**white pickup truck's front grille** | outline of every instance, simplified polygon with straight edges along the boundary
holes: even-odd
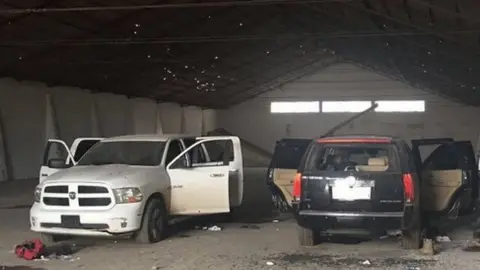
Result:
[[[96,184],[47,184],[44,188],[42,194],[42,202],[45,206],[50,207],[90,207],[97,208],[108,207],[114,203],[114,197],[112,192],[107,186]]]

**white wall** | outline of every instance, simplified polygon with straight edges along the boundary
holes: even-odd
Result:
[[[377,134],[399,136],[406,139],[429,137],[452,137],[459,139],[471,140],[476,145],[479,129],[479,125],[475,116],[479,114],[480,110],[476,108],[464,106],[393,80],[351,64],[344,63],[331,66],[316,73],[287,84],[278,89],[224,111],[219,111],[218,125],[267,150],[272,150],[275,140],[286,137],[305,137],[309,138],[321,135],[331,127],[350,117],[353,114],[338,113],[328,114],[324,113],[306,114],[270,114],[270,101],[349,100],[406,100],[419,99],[426,100],[426,113],[371,113],[359,119],[352,124],[342,129],[338,133]],[[290,125],[290,136],[287,136],[287,129]]]
[[[46,126],[47,120],[47,93],[49,93],[59,137],[69,144],[77,137],[98,135],[104,137],[128,134],[135,134],[154,133],[157,129],[157,114],[160,114],[161,124],[164,133],[187,133],[200,136],[202,129],[209,130],[215,128],[216,114],[214,110],[204,110],[194,107],[181,107],[177,104],[169,103],[160,103],[147,99],[128,99],[124,96],[104,93],[94,94],[82,89],[70,87],[49,87],[43,83],[33,82],[21,82],[11,79],[0,79],[0,139],[4,140],[5,147],[7,168],[11,179],[37,178],[47,136]],[[99,134],[94,134],[96,130],[92,116],[92,107],[95,107]],[[185,121],[182,128],[181,121],[183,113]],[[207,127],[202,127],[202,123],[206,123]],[[0,152],[0,162],[3,156]],[[0,174],[2,168],[0,163]]]

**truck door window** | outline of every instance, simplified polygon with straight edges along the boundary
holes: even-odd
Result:
[[[183,151],[179,140],[172,140],[169,145],[168,152],[167,150],[166,163],[164,164],[168,164]]]
[[[58,143],[53,143],[49,142],[47,145],[46,153],[45,151],[43,162],[43,166],[47,166],[49,160],[57,159],[60,160],[64,160],[66,163],[68,156],[68,152],[66,148],[62,145]]]
[[[207,141],[198,145],[191,149],[182,157],[176,162],[172,166],[172,168],[180,168],[188,166],[195,167],[206,167],[223,166],[224,162],[224,158],[228,158],[229,160],[233,160],[233,154],[229,154],[230,150],[228,148],[232,149],[231,151],[233,152],[233,146],[232,142],[227,140],[228,141]],[[203,149],[207,149],[209,158],[208,160]],[[185,160],[189,160],[189,165],[182,161]]]
[[[205,142],[204,145],[210,159],[210,162],[223,162],[224,158],[224,156],[228,158],[229,162],[234,160],[233,146],[232,141],[228,140],[224,140],[222,141],[213,141]]]

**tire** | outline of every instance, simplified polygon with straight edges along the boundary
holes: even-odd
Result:
[[[299,244],[302,246],[315,246],[317,243],[317,238],[315,233],[312,229],[308,228],[305,228],[299,225],[297,225],[297,233]]]
[[[402,247],[405,249],[418,249],[422,248],[423,241],[422,230],[417,228],[415,229],[403,231],[402,242]]]
[[[41,233],[40,238],[43,243],[47,246],[52,245],[59,242],[63,240],[63,238],[67,238],[66,237],[62,235],[58,235],[43,233]]]
[[[140,230],[134,235],[134,239],[139,243],[144,244],[150,244],[158,242],[162,240],[166,237],[166,232],[168,224],[168,216],[163,201],[159,199],[153,199],[149,201],[145,209]]]

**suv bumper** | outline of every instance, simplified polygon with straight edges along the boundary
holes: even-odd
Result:
[[[325,211],[303,210],[294,213],[298,224],[303,227],[307,227],[323,231],[339,229],[359,229],[371,232],[375,234],[381,234],[389,230],[398,230],[402,228],[402,221],[404,216],[404,212],[336,212]]]
[[[32,231],[42,233],[68,235],[87,236],[110,236],[129,233],[137,230],[141,227],[142,213],[142,208],[140,203],[128,204],[118,204],[105,211],[85,210],[80,209],[76,210],[66,209],[46,209],[40,203],[35,203],[30,210],[30,227]],[[61,219],[61,215],[79,216],[80,224],[62,224]]]

